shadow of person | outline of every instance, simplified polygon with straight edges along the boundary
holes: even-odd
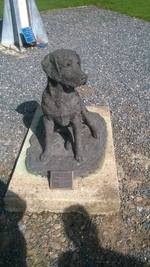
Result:
[[[22,212],[17,213],[13,213],[6,210],[5,207],[4,202],[1,196],[0,217],[0,267],[27,267],[26,262],[26,242],[22,232],[20,231],[18,223],[21,220],[26,209],[26,203],[15,194],[12,192],[10,192],[13,197],[17,197],[22,208]],[[1,180],[0,182],[0,188],[2,188],[6,189],[5,185]]]
[[[4,198],[7,191],[8,184],[3,182],[3,181],[0,180],[0,209],[3,209],[4,205]]]
[[[141,267],[139,266],[145,267],[144,263],[140,262],[134,258],[129,256],[125,256],[116,252],[107,249],[103,249],[100,245],[98,239],[98,235],[96,227],[90,218],[88,213],[83,207],[79,205],[68,207],[63,215],[63,220],[65,232],[68,237],[72,242],[72,248],[68,251],[59,256],[58,263],[58,267],[115,267],[119,266],[120,267]]]

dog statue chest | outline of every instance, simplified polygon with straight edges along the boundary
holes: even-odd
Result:
[[[63,126],[67,126],[70,122],[73,117],[80,114],[81,113],[80,104],[80,98],[77,92],[73,91],[75,92],[68,93],[62,92],[57,92],[57,95],[53,95],[53,96],[48,93],[45,94],[42,100],[42,106],[44,110],[44,113],[46,113],[48,117],[52,117],[55,121]]]

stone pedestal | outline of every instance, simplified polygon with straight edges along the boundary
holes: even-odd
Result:
[[[25,165],[26,150],[30,145],[29,141],[32,134],[31,130],[37,123],[39,119],[38,112],[36,112],[32,122],[32,126],[29,130],[25,140],[16,165],[5,200],[6,208],[11,211],[18,211],[22,208],[18,204],[19,198],[23,199],[26,203],[27,211],[32,212],[38,212],[47,211],[57,213],[62,213],[65,209],[77,204],[81,205],[91,214],[102,214],[115,213],[119,210],[120,204],[118,182],[113,143],[111,123],[109,110],[105,107],[94,106],[87,108],[91,111],[99,113],[105,120],[107,127],[107,141],[105,155],[103,161],[95,172],[87,177],[83,178],[79,177],[73,179],[73,189],[49,189],[48,179],[28,172]],[[15,195],[11,193],[11,191],[20,197],[14,197]]]

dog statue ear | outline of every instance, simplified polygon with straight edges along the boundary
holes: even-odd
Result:
[[[81,67],[81,61],[80,57],[76,52],[76,57],[77,57],[80,65]]]
[[[60,70],[55,57],[53,54],[53,53],[46,55],[42,61],[41,63],[42,67],[46,74],[49,78],[58,82],[60,82],[61,78],[60,76],[61,76]]]
[[[45,56],[41,63],[42,67],[44,71],[47,75],[48,77],[51,72],[51,64],[49,56],[49,54]]]

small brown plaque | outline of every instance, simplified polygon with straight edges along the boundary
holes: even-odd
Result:
[[[53,189],[72,189],[73,187],[73,170],[72,172],[70,171],[51,171],[49,172],[50,176],[49,174],[50,182],[50,188]]]

